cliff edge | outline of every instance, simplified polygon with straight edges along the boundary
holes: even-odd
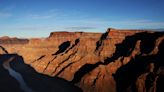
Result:
[[[42,39],[27,39],[25,44],[10,44],[11,41],[6,43],[4,39],[0,39],[0,45],[9,53],[16,53],[22,56],[26,64],[31,65],[37,72],[54,77],[59,77],[64,79],[68,81],[81,88],[85,92],[156,92],[160,92],[164,91],[162,87],[164,83],[164,66],[163,59],[164,32],[158,32],[143,30],[125,30],[109,28],[105,33],[96,33],[74,32],[52,32],[49,37]]]

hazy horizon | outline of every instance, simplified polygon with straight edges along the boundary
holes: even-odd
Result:
[[[164,29],[164,20],[163,16],[164,16],[163,6],[164,2],[163,0],[123,0],[125,1],[119,0],[64,0],[13,0],[15,1],[9,0],[0,0],[0,37],[3,36],[31,38],[32,37],[45,37],[49,36],[50,32],[59,31],[65,31],[72,32],[76,31],[91,32],[105,32],[107,28],[112,27],[110,28],[129,29]]]

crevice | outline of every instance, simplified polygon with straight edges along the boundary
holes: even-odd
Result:
[[[64,52],[67,53],[77,45],[79,45],[77,44],[81,41],[80,40],[79,38],[75,40],[75,44],[72,45],[69,49]]]
[[[4,47],[0,46],[1,49],[7,54],[8,54],[8,52]]]
[[[56,55],[64,52],[70,45],[70,41],[65,41],[67,42],[63,42],[59,47],[59,50],[55,53],[51,55]]]
[[[45,55],[43,55],[37,59],[37,61],[45,57]]]
[[[73,62],[70,62],[69,64],[62,68],[63,69],[59,71],[56,75],[57,76],[61,74],[64,70],[70,66],[72,66],[70,65],[76,62],[81,60],[84,56],[82,57],[78,60]]]
[[[93,82],[92,86],[95,86],[100,74],[100,71],[99,71],[96,77]]]
[[[37,59],[31,62],[32,63],[33,63],[42,59],[47,55],[43,55],[41,56]]]
[[[61,69],[55,76],[59,76],[66,68],[70,66],[73,62],[70,63]]]
[[[108,37],[108,33],[110,32],[110,28],[109,31],[105,32],[105,33],[102,34],[100,38],[96,43],[96,45],[95,54],[100,55],[100,53],[102,50],[104,46],[104,40]]]
[[[96,50],[94,51],[96,51],[100,48],[103,43],[103,39],[104,41],[107,37],[109,32],[106,32],[103,34],[102,35],[99,40],[99,41],[96,42]]]
[[[57,56],[56,56],[51,60],[50,60],[43,71],[43,74],[45,72],[50,64]]]
[[[62,64],[66,61],[68,60],[78,52],[76,50],[75,52],[69,55],[68,58],[67,58],[58,64],[58,65],[55,69],[51,74],[52,76],[60,66]]]
[[[101,50],[102,51],[104,43],[103,41],[107,38],[108,34],[110,31],[111,30],[108,31],[104,33],[103,33],[99,40],[96,42],[96,46],[95,53],[99,55],[100,55]]]

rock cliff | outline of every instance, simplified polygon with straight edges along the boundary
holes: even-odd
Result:
[[[17,40],[9,38],[0,38],[0,54],[9,53],[16,53],[23,57],[25,63],[29,65],[35,69],[39,73],[51,76],[52,77],[58,77],[64,79],[81,88],[85,92],[156,92],[164,92],[164,88],[162,86],[164,83],[164,66],[163,59],[164,32],[156,32],[144,30],[122,30],[109,28],[105,33],[97,33],[75,32],[52,32],[49,37],[45,38],[41,38]]]

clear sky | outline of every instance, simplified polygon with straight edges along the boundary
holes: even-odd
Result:
[[[105,32],[105,30],[109,27],[115,28],[134,29],[159,29],[164,28],[164,0],[0,0],[0,36],[9,35],[7,36],[26,37],[44,37],[48,36],[50,32],[55,31],[82,31],[89,32],[87,31],[94,32]]]

